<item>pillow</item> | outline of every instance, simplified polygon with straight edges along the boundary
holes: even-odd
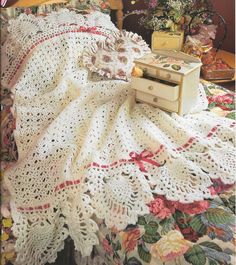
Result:
[[[145,54],[151,52],[148,46],[142,38],[138,35],[131,32],[121,31],[116,33],[114,33],[108,38],[104,42],[100,41],[95,45],[86,49],[83,54],[83,63],[90,71],[95,72],[102,76],[113,79],[130,80],[132,70],[134,65],[133,60],[141,57]]]
[[[113,32],[106,40],[107,45],[113,49],[119,52],[127,52],[131,54],[134,59],[139,58],[146,54],[146,53],[150,52],[150,49],[147,44],[142,38],[141,36],[135,33],[122,30],[124,31],[121,31]]]

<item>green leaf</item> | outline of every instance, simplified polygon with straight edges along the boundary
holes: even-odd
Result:
[[[140,216],[139,218],[138,216],[138,223],[136,224],[141,225],[145,225],[147,223],[145,217],[144,216]]]
[[[209,96],[212,94],[210,92],[206,85],[203,85],[205,90],[206,95]]]
[[[206,219],[210,222],[214,224],[228,224],[234,222],[234,215],[230,213],[225,211],[225,210],[218,208],[209,208],[204,214]]]
[[[210,109],[214,108],[217,104],[216,102],[213,102],[209,104],[208,107]]]
[[[232,203],[235,207],[235,203],[236,197],[235,195],[232,195],[229,199],[230,203]]]
[[[206,263],[206,257],[204,252],[202,248],[198,245],[195,245],[187,251],[184,255],[186,261],[194,265],[205,265]]]
[[[231,210],[232,210],[234,214],[236,213],[235,210],[235,203],[236,199],[235,195],[234,195],[230,197],[229,200],[229,205],[228,205]]]
[[[142,238],[144,241],[145,242],[151,244],[155,243],[162,237],[158,234],[160,233],[156,233],[155,235],[151,235],[146,233],[142,236]]]
[[[235,112],[231,112],[227,114],[226,117],[227,118],[235,120],[236,118],[236,113]]]
[[[144,262],[149,263],[150,263],[151,259],[151,255],[150,253],[144,244],[140,244],[139,246],[138,244],[138,252],[139,256]]]
[[[172,230],[174,226],[175,222],[174,218],[172,217],[170,218],[166,218],[161,221],[160,224],[162,228],[161,231],[161,233],[165,234]]]
[[[194,216],[190,222],[190,225],[193,229],[195,231],[198,233],[202,234],[202,235],[206,234],[207,228],[205,225],[201,220],[200,215],[195,215],[197,216]]]
[[[115,259],[120,259],[120,257],[117,251],[114,251],[113,258],[113,259],[117,258]]]
[[[218,263],[216,261],[209,259],[209,265],[217,265]]]
[[[219,252],[222,252],[222,250],[217,244],[213,242],[206,241],[199,244],[199,245],[209,248],[213,249]]]
[[[114,249],[113,247],[114,251],[118,251],[121,250],[121,246],[120,241],[117,241],[117,242],[114,247]]]
[[[158,223],[154,221],[152,221],[150,222],[144,226],[145,230],[145,234],[146,233],[150,235],[155,235],[157,231],[158,227]]]
[[[171,64],[171,68],[177,71],[179,71],[181,68],[181,66],[176,64],[172,65]]]
[[[208,89],[212,90],[210,89],[215,89],[217,87],[214,85],[210,85],[209,84]]]
[[[111,240],[108,234],[105,236],[106,240],[110,243],[108,244],[111,244]]]

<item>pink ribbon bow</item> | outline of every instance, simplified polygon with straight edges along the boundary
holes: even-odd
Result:
[[[162,165],[160,164],[155,161],[150,159],[154,155],[149,151],[145,150],[138,154],[135,152],[131,152],[129,155],[131,158],[132,159],[128,161],[134,161],[139,167],[142,172],[147,172],[147,171],[144,166],[144,162],[145,162],[149,163],[158,167]]]

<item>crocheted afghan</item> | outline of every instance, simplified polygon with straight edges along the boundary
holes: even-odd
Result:
[[[153,198],[154,194],[164,195],[168,200],[190,203],[212,197],[209,188],[212,184],[212,179],[220,179],[226,184],[232,184],[234,180],[235,157],[234,140],[234,121],[224,118],[218,118],[212,113],[202,111],[181,117],[176,114],[170,115],[159,109],[148,105],[135,103],[128,93],[130,83],[119,80],[108,80],[91,74],[82,64],[82,55],[85,48],[92,45],[97,41],[105,39],[111,30],[116,31],[115,27],[102,18],[96,20],[96,27],[81,15],[66,11],[59,14],[52,14],[45,18],[35,18],[23,15],[10,25],[11,42],[6,43],[9,61],[3,72],[3,85],[14,88],[15,98],[14,104],[16,119],[15,137],[18,148],[19,158],[17,163],[6,170],[4,178],[12,196],[12,212],[14,220],[14,232],[17,238],[16,247],[18,254],[17,260],[18,264],[30,265],[34,264],[41,265],[55,260],[57,251],[62,250],[64,240],[69,234],[75,242],[75,248],[85,256],[90,254],[93,246],[99,242],[96,233],[98,229],[92,215],[104,219],[108,227],[123,229],[129,224],[135,224],[139,215],[148,213],[147,205]],[[12,55],[11,43],[18,52]]]

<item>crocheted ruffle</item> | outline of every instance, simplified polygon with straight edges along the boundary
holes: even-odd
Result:
[[[113,79],[130,80],[131,76],[132,69],[134,65],[133,60],[141,57],[150,51],[150,49],[144,40],[138,35],[134,33],[125,31],[120,31],[118,32],[113,32],[105,41],[101,41],[91,46],[86,48],[83,54],[83,63],[90,71],[95,72],[102,76]]]

